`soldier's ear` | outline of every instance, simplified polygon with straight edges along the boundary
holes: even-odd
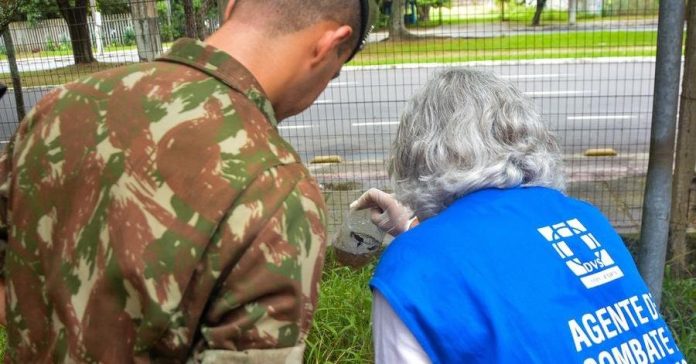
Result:
[[[345,25],[334,29],[326,30],[316,42],[314,49],[312,61],[313,66],[323,62],[328,57],[338,55],[340,58],[343,54],[342,50],[346,49],[345,45],[349,40],[353,31],[350,26]]]
[[[236,0],[228,0],[228,2],[227,6],[225,10],[224,18],[223,22],[227,20],[231,16],[233,8],[236,2]]]

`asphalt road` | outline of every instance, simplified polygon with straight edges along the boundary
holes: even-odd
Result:
[[[648,152],[654,76],[654,61],[650,59],[631,60],[496,63],[468,65],[475,68],[488,70],[510,80],[535,101],[546,122],[556,133],[565,154],[576,154],[590,148],[613,148],[626,155]],[[280,130],[297,148],[305,160],[318,155],[338,155],[346,160],[383,159],[397,128],[400,113],[409,97],[434,73],[442,70],[442,66],[422,67],[406,67],[345,70],[309,110],[280,124]]]
[[[466,65],[473,68],[489,70],[513,82],[535,101],[545,120],[556,133],[566,155],[580,153],[586,149],[611,147],[623,154],[642,154],[648,151],[654,75],[654,59],[609,59],[479,63]],[[382,160],[386,155],[398,124],[399,114],[408,99],[432,74],[441,70],[442,65],[421,65],[415,66],[352,68],[344,69],[340,77],[333,82],[314,105],[302,114],[284,121],[279,126],[282,134],[291,141],[306,161],[318,155],[340,155],[345,161]],[[0,103],[0,141],[8,140],[16,128],[16,116],[13,93],[9,92]],[[30,108],[49,89],[35,88],[25,91],[25,101]]]

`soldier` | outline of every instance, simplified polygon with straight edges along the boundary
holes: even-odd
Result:
[[[9,229],[4,270],[7,285],[8,359],[12,362],[164,362],[300,363],[315,304],[325,249],[325,207],[319,189],[290,145],[279,136],[276,123],[309,107],[345,63],[359,50],[371,27],[374,5],[367,1],[323,0],[230,0],[225,24],[204,43],[182,39],[155,62],[127,66],[98,73],[58,88],[41,100],[25,119],[0,162],[1,213]]]

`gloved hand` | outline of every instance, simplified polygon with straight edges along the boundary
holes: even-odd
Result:
[[[382,230],[391,235],[396,236],[408,230],[415,219],[412,218],[414,214],[408,207],[404,206],[400,203],[391,195],[377,189],[371,188],[355,201],[350,204],[351,210],[371,209],[371,221]]]

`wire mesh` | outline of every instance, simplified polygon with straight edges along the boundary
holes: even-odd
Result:
[[[453,65],[489,70],[513,82],[535,101],[544,118],[561,142],[568,178],[568,193],[596,204],[620,231],[637,231],[640,224],[652,107],[657,21],[657,0],[616,0],[461,1],[383,0],[380,5],[382,12],[376,31],[371,34],[368,45],[329,86],[310,109],[279,124],[280,133],[294,145],[323,188],[328,203],[330,231],[340,224],[350,202],[370,186],[390,190],[385,164],[399,120],[399,114],[409,97],[436,72]],[[147,59],[137,36],[142,19],[157,19],[147,30],[160,42],[153,51],[166,51],[174,39],[187,35],[184,1],[177,0],[154,2],[137,11],[127,5],[107,9],[95,8],[74,9],[83,15],[73,17],[71,27],[58,9],[44,11],[41,19],[15,22],[9,26],[26,112],[53,87],[93,72]],[[0,42],[0,82],[12,87],[0,102],[0,141],[7,142],[18,124],[17,99],[10,75],[9,44]],[[203,0],[191,10],[198,26],[187,34],[202,37],[219,27],[217,2]],[[74,37],[86,30],[90,44],[78,53]],[[340,156],[341,163],[325,164],[311,163],[317,156]],[[584,156],[589,149],[613,149],[617,155]],[[532,25],[540,3],[545,5],[536,25]]]

